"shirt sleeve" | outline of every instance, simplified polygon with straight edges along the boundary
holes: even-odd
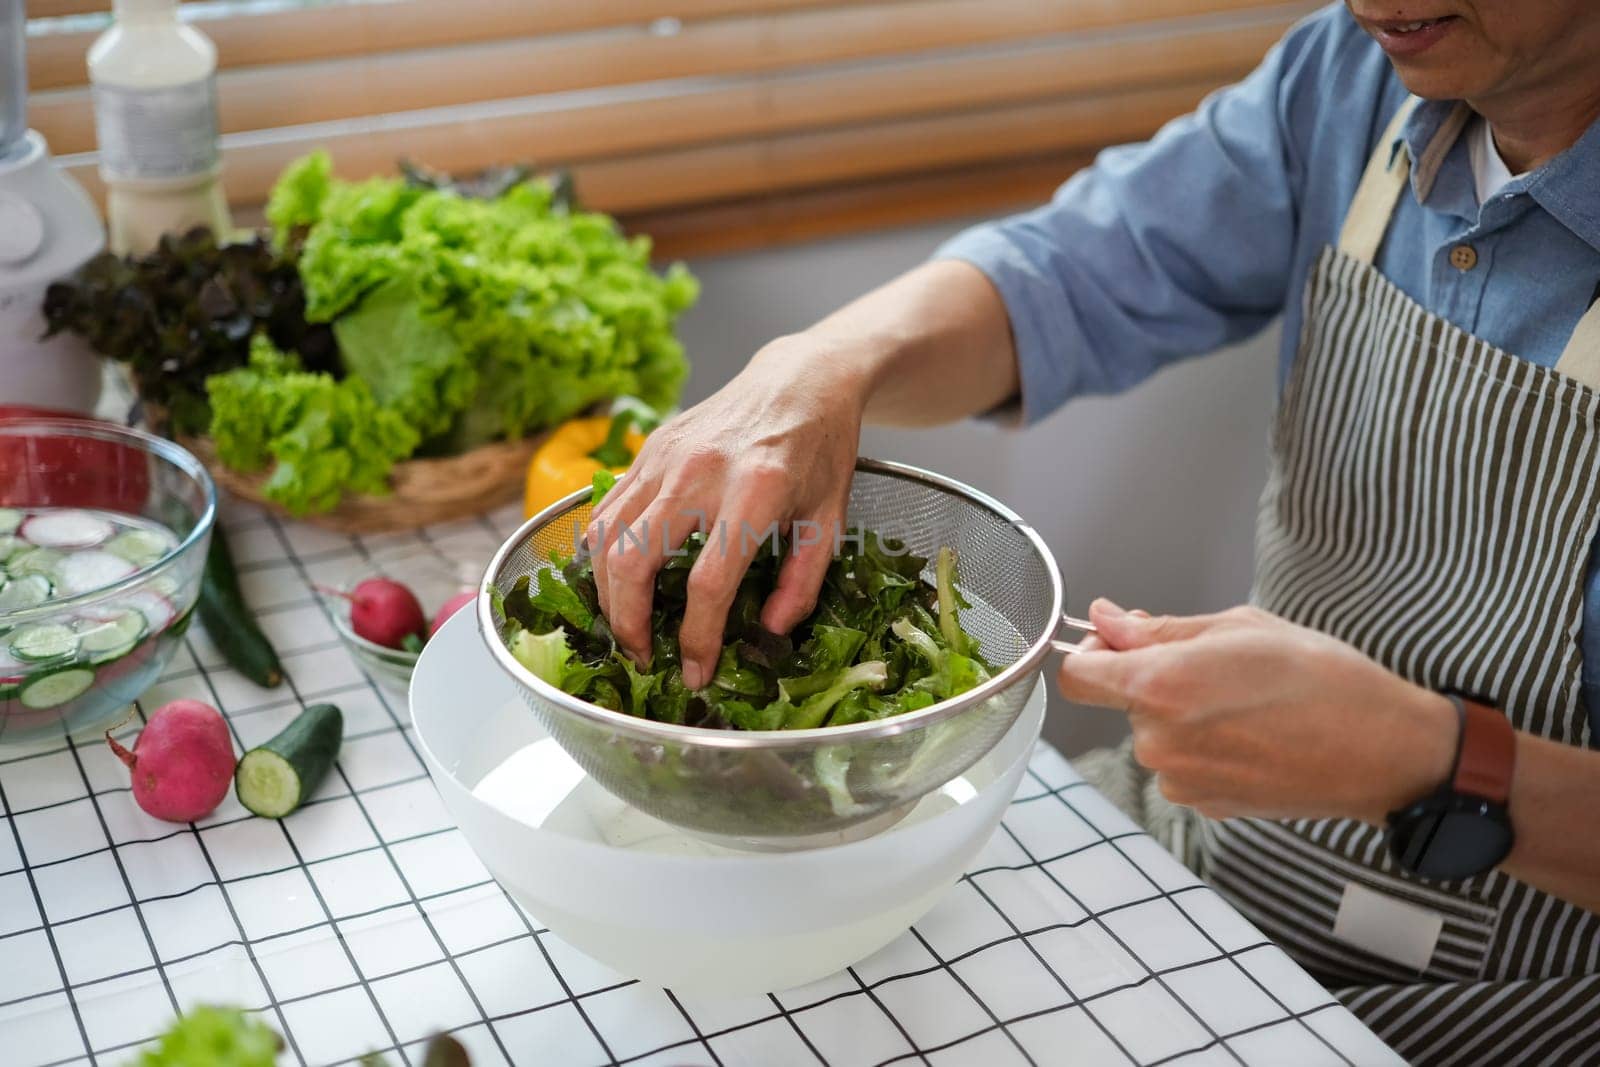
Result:
[[[966,230],[940,248],[934,258],[963,260],[981,269],[999,290],[1008,311],[1019,362],[1023,421],[1034,422],[1077,395],[1121,391],[1166,365],[1244,338],[1266,326],[1283,308],[1295,247],[1296,199],[1302,154],[1290,132],[1315,119],[1314,54],[1323,44],[1331,14],[1326,10],[1293,28],[1246,80],[1210,95],[1195,112],[1169,123],[1149,142],[1109,149],[1060,188],[1049,204],[1026,213]]]

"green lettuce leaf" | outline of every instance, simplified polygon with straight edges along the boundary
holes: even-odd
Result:
[[[688,369],[674,330],[677,317],[698,298],[697,283],[680,264],[659,274],[651,269],[649,241],[624,236],[609,216],[572,210],[546,180],[522,181],[493,199],[470,199],[451,190],[384,178],[349,183],[333,178],[327,159],[315,154],[288,168],[273,192],[267,213],[281,242],[305,232],[299,264],[310,321],[334,321],[348,364],[390,403],[412,412],[426,408],[426,438],[443,435],[440,447],[460,448],[498,437],[519,437],[616,396],[635,395],[656,409],[673,406]],[[395,342],[420,332],[427,336],[421,353]],[[347,317],[370,320],[352,327],[340,325]],[[440,342],[434,331],[449,335],[451,347]],[[404,315],[392,304],[412,303]]]
[[[252,472],[272,467],[263,494],[297,516],[329,509],[347,492],[386,494],[392,464],[410,455],[419,443],[416,431],[401,415],[380,406],[363,380],[302,371],[297,359],[280,351],[260,334],[254,339],[248,366],[209,378],[206,387],[211,413],[210,433],[222,462],[239,471]]]
[[[238,1009],[199,1005],[189,1009],[165,1032],[154,1046],[142,1050],[138,1060],[139,1067],[273,1067],[282,1044],[278,1035],[264,1023]]]

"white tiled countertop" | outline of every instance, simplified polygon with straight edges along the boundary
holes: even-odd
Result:
[[[344,710],[346,737],[336,769],[309,803],[281,823],[249,816],[232,797],[202,823],[185,827],[156,821],[134,806],[123,767],[96,741],[0,755],[0,1060],[10,1067],[129,1062],[178,1010],[194,1003],[231,1003],[255,1010],[288,1041],[283,1063],[334,1063],[377,1049],[396,1063],[420,1063],[420,1042],[437,1029],[455,1032],[477,1064],[656,1064],[660,1065],[913,1064],[1374,1064],[1400,1061],[1281,951],[1079,779],[1058,752],[1041,743],[1000,831],[938,908],[888,948],[835,977],[792,991],[716,1002],[636,984],[585,958],[519,909],[485,872],[443,810],[416,751],[403,694],[380,686],[347,655],[307,583],[338,579],[365,555],[421,546],[450,559],[485,560],[520,517],[514,510],[412,534],[350,539],[229,504],[223,512],[246,594],[284,658],[287,685],[263,691],[229,669],[200,629],[193,629],[142,710],[182,696],[203,699],[225,712],[241,751],[270,737],[309,703],[332,700]]]

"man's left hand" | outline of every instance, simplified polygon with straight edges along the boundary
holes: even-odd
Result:
[[[1450,776],[1457,741],[1457,714],[1447,700],[1393,674],[1350,645],[1254,608],[1241,607],[1210,616],[1154,617],[1127,612],[1102,599],[1090,608],[1100,638],[1085,641],[1085,652],[1065,657],[1058,675],[1061,691],[1070,700],[1115,708],[1128,713],[1138,762],[1156,773],[1164,796],[1217,818],[1245,815],[1276,818],[1347,817],[1380,824],[1387,813],[1432,792]]]

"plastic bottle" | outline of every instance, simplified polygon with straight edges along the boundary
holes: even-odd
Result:
[[[214,44],[198,30],[177,21],[176,0],[113,0],[114,24],[97,38],[87,55],[103,178],[108,188],[109,247],[119,254],[143,252],[154,246],[164,232],[181,232],[203,223],[222,236],[232,229],[221,185],[215,81],[216,54]]]

